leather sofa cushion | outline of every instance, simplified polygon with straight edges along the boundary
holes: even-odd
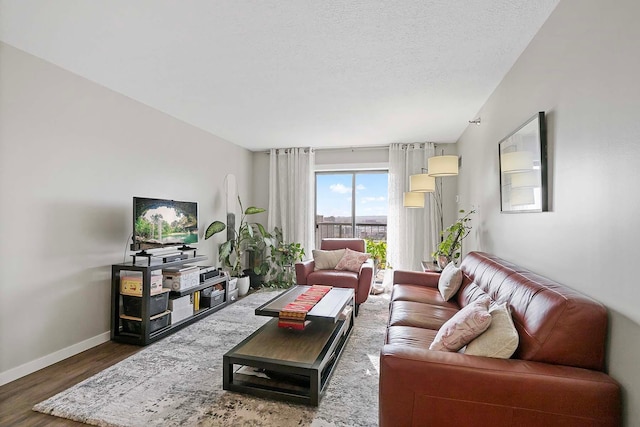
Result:
[[[307,285],[325,285],[346,288],[350,288],[357,289],[359,280],[358,273],[349,271],[327,270],[320,270],[310,273],[307,277]]]
[[[461,307],[463,307],[471,303],[476,300],[483,295],[487,293],[483,290],[467,276],[463,276],[463,282],[455,298],[454,298]]]
[[[445,301],[437,288],[419,285],[401,284],[395,284],[393,288],[391,299],[393,301],[410,301],[446,307],[452,309],[459,310],[460,308],[455,300]]]
[[[443,324],[459,311],[455,308],[408,301],[395,301],[391,307],[389,322],[389,326],[409,326],[430,329],[438,331]]]
[[[412,347],[427,350],[435,338],[437,331],[435,330],[414,327],[406,326],[388,326],[386,334],[385,343],[389,344]]]

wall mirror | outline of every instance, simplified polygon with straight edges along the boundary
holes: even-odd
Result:
[[[545,116],[545,112],[539,112],[516,130],[499,142],[500,187],[501,203],[501,212],[509,213],[530,212],[542,212],[548,210],[547,193],[547,168],[546,153],[547,149]]]

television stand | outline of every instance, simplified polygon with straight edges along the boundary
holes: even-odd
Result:
[[[118,342],[139,345],[147,345],[171,334],[225,307],[233,301],[229,291],[229,278],[225,275],[212,276],[204,280],[199,279],[197,285],[177,291],[165,288],[159,292],[157,281],[163,270],[171,269],[172,273],[177,269],[185,268],[189,264],[201,263],[206,260],[207,256],[197,256],[163,263],[159,258],[153,257],[149,266],[144,263],[136,264],[130,262],[112,265],[111,288],[111,339]],[[137,290],[123,289],[124,280],[138,281]],[[189,314],[184,318],[184,311],[179,317],[176,311],[186,306]],[[136,313],[131,315],[124,312],[131,307],[137,307]],[[185,305],[179,303],[173,306],[177,299],[186,296]],[[199,300],[199,307],[193,304],[195,300]],[[154,282],[154,289],[152,292],[152,282]]]

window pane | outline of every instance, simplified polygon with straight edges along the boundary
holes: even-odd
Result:
[[[386,240],[386,229],[388,209],[388,173],[356,173],[356,230],[355,237],[367,238],[374,240]]]
[[[319,216],[323,216],[326,221],[332,222],[351,223],[352,211],[351,203],[352,201],[352,174],[317,174],[317,207],[316,211]]]
[[[332,173],[330,174],[316,174],[316,221],[317,225],[316,244],[319,248],[321,238],[330,237],[353,237],[352,216],[352,180],[353,174],[349,173],[344,173],[336,174]]]

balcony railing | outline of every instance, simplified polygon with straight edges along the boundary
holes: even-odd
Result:
[[[355,234],[351,223],[325,222],[316,224],[316,245],[319,249],[320,243],[322,238],[349,238],[354,237],[375,240],[382,240],[386,241],[387,231],[387,224],[373,223],[355,223]]]

